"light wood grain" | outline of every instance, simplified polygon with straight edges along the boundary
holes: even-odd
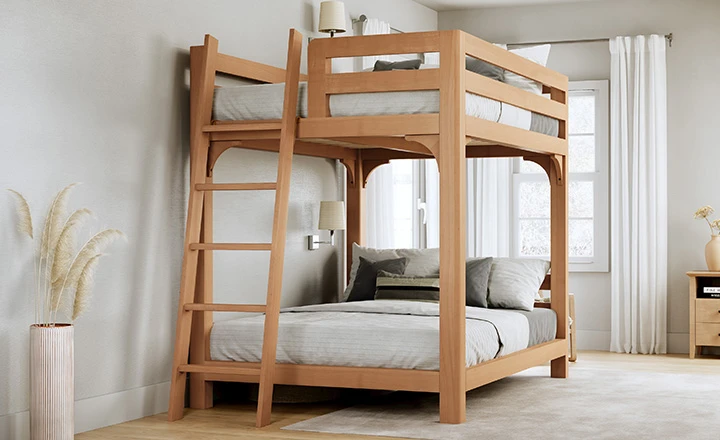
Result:
[[[363,246],[365,245],[366,231],[366,192],[363,177],[365,174],[363,167],[363,159],[366,151],[357,150],[356,157],[352,162],[355,178],[347,183],[346,198],[346,267],[345,272],[346,280],[349,281],[350,271],[352,264],[352,244],[356,243]]]
[[[342,57],[352,57],[378,55],[410,54],[439,51],[440,36],[443,32],[432,31],[428,32],[418,32],[383,35],[359,36],[328,39],[324,38],[313,39],[308,46],[309,58],[315,57],[326,59]]]
[[[209,303],[199,303],[185,304],[185,310],[192,311],[206,311],[229,312],[239,312],[262,313],[266,311],[266,306],[258,304],[231,304]],[[203,359],[205,362],[207,359]]]
[[[263,183],[229,183],[215,184],[209,183],[196,185],[196,190],[201,191],[246,191],[269,190],[275,190],[278,185],[274,182],[267,182]]]
[[[696,344],[699,346],[720,346],[720,324],[716,323],[696,323],[696,327],[695,331],[696,335]]]
[[[689,353],[690,359],[694,359],[697,351],[696,330],[696,308],[695,303],[697,296],[697,277],[696,273],[688,272],[689,280]]]
[[[439,134],[439,120],[437,114],[411,114],[409,115],[364,116],[330,117],[313,117],[301,119],[299,123],[298,134],[300,139],[315,138],[324,138],[378,136],[401,136],[417,134]]]
[[[696,311],[695,318],[695,323],[720,323],[720,299],[701,299],[703,298],[695,300],[695,307]]]
[[[215,250],[236,251],[271,251],[271,243],[192,243],[188,246],[190,250],[205,251]]]
[[[434,90],[439,89],[439,69],[425,69],[421,70],[403,70],[330,74],[325,76],[325,90],[327,94],[348,93],[357,93],[403,91]]]
[[[567,339],[569,329],[568,312],[568,186],[558,173],[558,168],[549,165],[549,178],[551,190],[551,269],[552,273],[551,282],[551,307],[557,314],[557,330],[556,334],[558,339]],[[568,358],[567,354],[568,346],[567,340],[564,346],[565,352],[563,356],[555,359],[551,362],[551,377],[564,378],[568,377]],[[563,169],[566,169],[566,157],[562,157]]]

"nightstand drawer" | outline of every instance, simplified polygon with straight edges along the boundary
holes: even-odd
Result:
[[[701,346],[720,346],[720,324],[696,323],[696,345]]]
[[[696,323],[720,323],[720,299],[696,299]]]

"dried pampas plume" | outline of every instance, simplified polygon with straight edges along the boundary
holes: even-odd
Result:
[[[13,194],[17,201],[18,231],[22,234],[29,236],[30,239],[33,239],[33,228],[31,212],[28,201],[22,194],[12,189],[8,189],[9,192]]]
[[[67,204],[71,190],[79,183],[72,183],[64,188],[57,194],[50,207],[46,219],[41,242],[41,258],[49,259],[51,252],[55,247],[63,226],[67,210]]]
[[[74,321],[85,312],[88,307],[90,300],[95,269],[99,260],[104,254],[96,254],[89,259],[81,271],[78,281],[72,308],[71,320]]]
[[[59,236],[57,244],[54,250],[54,254],[52,270],[52,278],[53,286],[57,285],[61,278],[67,271],[72,261],[74,255],[73,250],[77,230],[81,227],[84,220],[93,215],[89,209],[84,208],[74,211],[65,223]]]

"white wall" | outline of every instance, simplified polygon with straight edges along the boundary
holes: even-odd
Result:
[[[669,351],[687,353],[688,311],[686,270],[706,268],[704,258],[704,244],[709,240],[707,228],[691,219],[695,209],[703,204],[720,205],[717,187],[717,168],[720,158],[717,129],[720,88],[717,73],[720,69],[720,2],[713,0],[609,0],[583,3],[481,9],[445,12],[439,14],[439,29],[461,29],[493,42],[519,42],[612,37],[618,35],[630,35],[674,32],[675,40],[667,52],[668,105],[669,263],[668,269],[669,291],[668,315],[669,321]],[[572,274],[570,281],[570,290],[576,293],[579,347],[605,349],[609,348],[610,312],[610,274]],[[557,46],[552,49],[548,67],[568,75],[571,80],[609,79],[610,58],[607,43],[585,43]]]
[[[91,207],[99,217],[94,226],[114,226],[126,232],[130,243],[115,246],[100,266],[92,308],[76,327],[76,393],[79,431],[163,411],[166,406],[184,226],[188,137],[187,47],[200,44],[206,32],[218,38],[222,52],[282,67],[285,63],[288,28],[313,29],[319,0],[213,1],[171,0],[107,2],[85,1],[70,2],[6,0],[0,4],[0,162],[0,187],[20,190],[31,200],[36,221],[41,218],[52,194],[72,181],[85,183],[74,192],[71,207]],[[27,436],[28,382],[28,327],[33,321],[31,247],[14,231],[14,205],[8,196],[0,194],[0,350],[0,440]],[[329,160],[295,157],[283,304],[313,303],[336,296],[341,247],[306,252],[304,236],[316,231],[318,200],[341,200],[344,171]],[[217,240],[258,241],[269,238],[272,199],[262,195],[217,195]],[[217,258],[217,300],[263,301],[268,259],[220,254]],[[431,30],[437,27],[437,13],[410,0],[345,0],[349,17],[364,14],[384,19],[404,31]],[[258,178],[274,180],[276,154],[234,150],[222,158],[215,173],[218,181],[251,181]]]

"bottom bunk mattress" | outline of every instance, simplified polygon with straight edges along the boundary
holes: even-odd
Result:
[[[289,308],[281,310],[276,362],[286,364],[299,364],[432,370],[439,370],[439,309],[437,303],[389,300],[325,304]],[[466,307],[466,365],[471,366],[554,339],[556,334],[557,321],[555,312],[549,309],[536,309],[531,312],[512,310]],[[261,357],[264,315],[255,315],[214,323],[210,337],[211,360],[251,362],[259,362]]]

